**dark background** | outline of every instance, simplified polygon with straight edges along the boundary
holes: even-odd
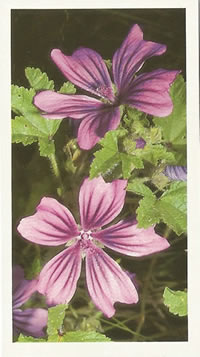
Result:
[[[133,24],[138,23],[144,31],[144,39],[168,45],[165,55],[150,58],[143,67],[144,72],[159,68],[174,69],[181,70],[184,77],[186,76],[185,65],[185,9],[118,9],[64,10],[11,10],[11,27],[12,66],[11,70],[12,76],[12,83],[19,86],[30,87],[24,73],[25,67],[37,67],[46,72],[49,78],[54,80],[57,90],[66,80],[50,58],[50,53],[53,48],[60,48],[66,55],[71,55],[74,50],[82,46],[94,49],[105,59],[111,59],[115,51],[121,44]],[[50,195],[56,197],[56,193],[53,178],[50,172],[48,159],[39,157],[37,143],[25,147],[21,144],[13,144],[13,152],[12,156],[13,169],[13,257],[14,263],[21,263],[21,252],[26,250],[27,243],[20,238],[16,231],[16,227],[20,219],[26,215],[32,214],[41,197]],[[174,249],[170,259],[170,253],[158,259],[158,269],[168,271],[169,279],[178,281],[176,288],[181,290],[185,289],[186,265],[185,242],[180,241]],[[180,318],[168,313],[166,309],[164,318],[168,334],[163,336],[161,340],[178,341],[187,340],[187,323],[186,318]],[[134,270],[142,281],[148,269],[149,259],[143,261],[134,261]],[[109,336],[115,340],[129,340],[129,335],[125,332],[118,330],[112,330]],[[148,315],[145,334],[151,334],[153,327],[152,322],[154,318],[154,313]],[[27,256],[27,265],[32,258],[30,247]],[[65,130],[66,121],[62,121],[59,131]],[[128,268],[132,263],[124,259],[124,265]]]

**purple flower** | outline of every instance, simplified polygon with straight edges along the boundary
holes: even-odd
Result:
[[[105,229],[100,228],[111,222],[120,212],[124,204],[127,180],[116,180],[111,183],[105,183],[101,176],[92,180],[86,178],[81,185],[79,196],[79,200],[81,227],[77,225],[70,211],[53,198],[44,197],[38,206],[35,215],[21,219],[18,229],[19,233],[25,238],[34,243],[51,246],[56,246],[68,243],[72,240],[72,245],[62,251],[45,265],[39,276],[38,291],[47,296],[47,303],[51,305],[62,303],[68,303],[74,295],[80,274],[82,258],[85,257],[86,269],[86,280],[89,293],[94,303],[107,317],[111,317],[115,312],[113,305],[116,301],[129,304],[137,303],[138,299],[137,291],[129,277],[114,260],[101,249],[102,244],[109,248],[126,255],[139,257],[161,251],[169,247],[168,241],[155,233],[153,227],[146,229],[137,229],[137,222],[132,218],[121,221]]]
[[[34,103],[39,109],[43,111],[43,116],[50,119],[59,119],[67,117],[82,120],[78,132],[78,142],[80,147],[87,150],[92,148],[107,131],[116,129],[120,121],[120,111],[119,106],[122,104],[127,104],[149,114],[161,117],[168,116],[171,112],[173,108],[173,104],[169,94],[169,88],[176,76],[181,71],[173,70],[158,69],[149,73],[145,73],[135,76],[148,58],[155,56],[162,55],[166,50],[166,45],[143,40],[143,32],[137,24],[132,27],[119,49],[114,53],[112,65],[113,79],[117,92],[115,95],[110,76],[107,68],[101,56],[96,52],[87,48],[81,48],[77,50],[70,56],[66,56],[58,49],[53,49],[51,53],[52,59],[67,79],[79,87],[101,98],[105,102],[83,95],[68,95],[56,93],[52,91],[43,91],[37,94],[34,99]]]
[[[139,148],[143,149],[146,144],[146,141],[144,139],[140,138],[136,140],[136,148]]]
[[[39,308],[30,308],[22,310],[18,308],[25,303],[31,296],[35,292],[37,288],[38,281],[36,279],[32,280],[25,280],[23,270],[20,266],[14,266],[13,271],[13,332],[14,336],[18,336],[21,331],[25,335],[36,337],[42,337],[46,335],[43,330],[47,323],[48,318],[48,314],[47,310]]]
[[[169,179],[174,180],[186,181],[187,179],[187,168],[184,166],[166,166],[164,173]]]

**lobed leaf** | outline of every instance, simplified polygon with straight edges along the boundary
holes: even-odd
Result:
[[[150,189],[150,188],[145,185],[141,180],[137,179],[133,180],[135,181],[129,183],[127,187],[127,191],[130,191],[142,196],[146,196],[151,197],[153,198],[153,202],[155,197],[153,193]]]
[[[54,84],[53,80],[49,80],[49,79],[46,73],[42,73],[42,71],[38,68],[29,67],[25,68],[25,75],[29,82],[31,87],[35,89],[36,90],[40,90],[44,89],[49,90],[53,90],[54,88]]]
[[[176,315],[182,316],[186,316],[187,314],[187,292],[185,291],[176,291],[172,290],[167,287],[165,287],[164,294],[163,293],[164,304],[168,307],[170,312]]]
[[[170,150],[174,152],[176,159],[176,164],[185,166],[186,162],[186,86],[183,78],[180,74],[172,85],[170,90],[170,94],[173,102],[173,109],[172,113],[168,116],[164,118],[154,117],[153,120],[156,126],[162,129],[163,138],[170,148]]]
[[[99,333],[95,331],[69,331],[62,337],[62,341],[65,342],[108,342],[112,340],[103,334]]]
[[[156,224],[160,222],[160,214],[156,206],[156,197],[153,195],[148,195],[139,201],[139,206],[136,211],[137,215],[138,227],[141,228],[147,228],[152,225]]]
[[[187,231],[187,199],[186,182],[181,182],[179,181],[171,183],[168,190],[164,192],[164,193],[158,201],[157,203],[157,207],[160,212],[160,215],[163,221],[179,235]]]
[[[76,89],[74,85],[69,81],[68,81],[64,83],[58,92],[58,93],[67,94],[74,94],[76,93]]]
[[[54,307],[49,308],[48,311],[48,320],[47,327],[48,341],[54,342],[52,341],[57,341],[58,337],[58,331],[61,327],[65,316],[65,310],[67,309],[67,305],[63,304],[61,304]]]

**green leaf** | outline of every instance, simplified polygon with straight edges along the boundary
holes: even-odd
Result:
[[[55,152],[54,142],[51,137],[56,133],[62,120],[52,120],[44,118],[40,115],[38,109],[32,104],[33,98],[35,94],[35,90],[31,88],[29,90],[25,88],[16,86],[13,85],[11,91],[12,107],[13,111],[18,113],[22,115],[16,117],[12,121],[12,142],[18,143],[22,143],[24,145],[28,145],[34,142],[39,141],[39,145],[40,151],[41,156],[47,156]]]
[[[119,131],[115,130],[117,131],[109,131],[105,136],[100,142],[100,144],[104,147],[100,150],[95,152],[94,154],[95,158],[92,163],[91,165],[90,172],[90,177],[91,179],[101,174],[102,175],[106,174],[108,172],[118,164],[121,160],[120,161],[120,156],[118,150],[118,141]]]
[[[29,90],[23,87],[20,87],[12,85],[11,90],[11,102],[12,108],[15,112],[19,113],[27,119],[35,128],[39,130],[42,134],[41,136],[53,136],[56,132],[62,120],[54,120],[43,118],[40,114],[37,108],[33,105],[32,101],[35,94],[35,90],[31,88]]]
[[[174,161],[174,156],[172,152],[168,152],[166,148],[163,145],[159,144],[154,145],[150,144],[146,144],[144,148],[141,150],[140,148],[138,151],[138,155],[140,158],[149,162],[156,166],[160,160],[161,161],[167,163],[173,163]]]
[[[41,267],[41,262],[39,257],[35,257],[33,260],[33,262],[29,265],[28,269],[25,270],[25,275],[26,279],[30,280],[34,278],[40,273],[42,266]]]
[[[54,140],[49,140],[48,137],[44,137],[46,138],[39,138],[38,144],[39,144],[40,157],[41,156],[42,156],[46,157],[52,155],[50,154],[55,154],[55,147]]]
[[[50,81],[46,73],[42,73],[40,69],[38,68],[34,68],[28,67],[26,68],[25,69],[25,75],[29,82],[32,88],[33,88],[36,90],[40,90],[44,89],[53,90],[54,88],[54,83],[51,79]]]
[[[185,291],[176,291],[172,290],[167,287],[166,287],[163,294],[164,304],[168,307],[170,312],[176,315],[182,316],[186,316],[187,314],[187,292]]]
[[[138,227],[141,228],[147,228],[152,225],[156,224],[160,222],[160,215],[159,210],[158,210],[156,205],[157,201],[156,202],[156,197],[153,195],[148,194],[139,202],[139,206],[136,211],[137,215]]]
[[[135,179],[133,182],[129,183],[127,187],[127,191],[130,191],[139,195],[143,196],[147,196],[151,198],[152,198],[153,201],[155,201],[155,197],[156,198],[153,193],[150,189],[149,187],[148,187],[138,179],[139,180]]]
[[[22,334],[20,334],[18,338],[18,341],[16,342],[48,342],[44,339],[42,339],[31,337],[33,336],[25,336]]]
[[[17,113],[21,113],[23,115],[27,113],[32,111],[37,112],[36,108],[33,106],[32,101],[35,94],[35,90],[31,88],[32,89],[27,89],[23,87],[19,87],[15,85],[12,85],[11,88],[11,102],[12,110]]]
[[[184,233],[187,229],[187,197],[186,182],[175,182],[171,183],[168,190],[164,192],[164,193],[158,201],[157,204],[157,208],[159,211],[162,219],[169,227],[175,231],[177,235]]]
[[[48,311],[48,321],[47,325],[48,341],[54,342],[52,341],[57,341],[58,337],[58,331],[62,325],[65,315],[65,310],[67,309],[67,305],[63,304],[61,304],[54,307],[49,308]]]
[[[21,143],[26,146],[27,145],[34,143],[32,142],[37,142],[37,141],[39,137],[45,137],[45,134],[32,125],[27,119],[22,116],[18,117],[14,117],[16,118],[11,121],[12,129],[12,142],[15,143]]]
[[[176,164],[185,165],[186,161],[186,100],[186,86],[183,78],[180,74],[172,85],[170,90],[170,94],[173,102],[173,109],[172,113],[168,116],[164,118],[154,117],[153,121],[158,128],[159,126],[162,130],[164,140],[168,145],[171,151],[175,153],[176,160]]]
[[[76,89],[74,85],[70,82],[68,81],[64,83],[58,92],[58,93],[67,94],[74,94],[76,93]]]
[[[122,169],[122,175],[124,179],[130,177],[131,173],[134,168],[144,168],[143,163],[141,159],[135,155],[122,152],[119,151],[118,144],[119,139],[123,137],[127,134],[127,130],[123,129],[116,130],[107,132],[104,138],[99,142],[103,147],[102,149],[94,153],[95,158],[91,164],[90,173],[90,178],[93,178],[99,175],[106,175],[111,172],[120,162]]]
[[[111,339],[102,334],[98,333],[94,331],[69,331],[63,336],[62,337],[62,341],[65,342],[107,342],[111,341]]]
[[[104,60],[105,63],[108,69],[111,70],[112,66],[112,62],[109,58],[108,60]]]

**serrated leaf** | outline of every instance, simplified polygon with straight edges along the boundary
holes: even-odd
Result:
[[[152,197],[153,200],[153,202],[155,197],[153,193],[150,189],[150,188],[145,185],[145,184],[140,181],[136,179],[136,180],[128,184],[127,189],[127,191],[130,191],[142,196],[145,196]]]
[[[111,339],[102,334],[99,333],[95,331],[69,331],[63,336],[62,337],[62,342],[107,342],[111,341]]]
[[[167,151],[167,150],[163,145],[159,144],[154,145],[150,144],[146,144],[143,149],[138,150],[138,154],[140,158],[149,162],[156,166],[158,163],[160,161],[168,163],[173,163],[174,161],[174,156],[172,152]]]
[[[168,307],[170,312],[176,315],[182,316],[186,316],[187,314],[187,292],[183,291],[176,291],[172,290],[167,287],[166,287],[163,294],[164,304]]]
[[[54,88],[54,84],[53,80],[49,80],[49,79],[46,73],[42,73],[42,71],[38,68],[28,67],[26,68],[25,69],[25,75],[29,82],[32,88],[33,88],[36,90],[40,90],[44,89],[53,90]]]
[[[49,140],[48,137],[44,137],[46,138],[39,138],[38,142],[40,154],[40,156],[42,156],[46,157],[52,155],[50,154],[55,154],[55,147],[54,140]]]
[[[90,172],[90,177],[91,179],[101,174],[101,175],[105,174],[114,167],[121,161],[120,156],[118,150],[118,138],[121,132],[116,130],[117,131],[111,131],[107,132],[105,136],[100,142],[100,144],[104,147],[100,150],[95,152],[94,154],[95,158],[92,163],[91,165]]]
[[[144,168],[144,167],[143,163],[141,159],[133,155],[128,154],[124,153],[119,153],[119,156],[122,163],[122,170],[123,178],[126,179],[130,177],[131,173],[134,168],[141,169],[139,168]]]
[[[156,197],[153,195],[147,195],[142,199],[140,200],[139,205],[139,206],[136,211],[137,215],[138,227],[141,228],[147,228],[152,225],[156,224],[160,222],[160,214],[158,208],[157,210],[156,202],[157,204]]]
[[[56,132],[62,120],[52,120],[43,118],[39,113],[38,109],[31,103],[35,94],[35,90],[31,88],[29,90],[25,88],[12,85],[11,92],[12,105],[12,109],[16,112],[21,114],[21,116],[17,116],[12,122],[12,140],[17,143],[21,142],[25,145],[31,144],[38,140],[42,142],[40,144],[41,148],[42,156],[47,156],[48,151],[49,152],[53,153],[53,143],[51,140],[52,137]],[[47,141],[48,138],[48,147],[44,153],[43,139]]]
[[[22,334],[20,334],[18,338],[18,341],[16,342],[47,342],[46,340],[41,338],[42,339],[31,337],[33,336],[25,336]]]
[[[157,204],[157,209],[159,210],[162,220],[179,235],[187,231],[187,199],[186,182],[174,182],[170,184],[168,191],[167,189],[158,201]]]
[[[64,83],[58,92],[58,93],[67,94],[74,94],[76,93],[76,89],[74,85],[69,81],[68,81]]]
[[[47,327],[48,341],[54,341],[54,339],[58,338],[58,331],[61,327],[65,316],[65,310],[67,309],[67,305],[63,304],[61,304],[54,307],[49,308],[48,311],[48,320]]]
[[[186,86],[183,78],[180,74],[172,85],[170,91],[170,95],[172,99],[173,103],[173,110],[171,114],[167,117],[163,118],[154,117],[153,121],[156,125],[162,129],[163,137],[165,141],[169,146],[172,151],[174,151],[177,162],[175,163],[181,165],[185,165],[186,161],[186,137],[185,139],[186,133]]]
[[[15,85],[12,85],[11,88],[11,102],[12,110],[25,116],[26,112],[33,111],[37,112],[36,108],[33,106],[32,101],[35,94],[35,90],[31,88],[32,89],[27,89],[23,87],[19,87]]]
[[[95,158],[91,164],[90,173],[90,178],[93,178],[99,175],[106,175],[110,172],[120,163],[122,168],[122,175],[124,179],[130,177],[131,173],[134,168],[144,168],[143,163],[140,158],[133,154],[129,154],[119,151],[118,144],[118,140],[128,133],[125,129],[119,129],[114,131],[109,131],[105,136],[100,142],[103,147],[102,149],[94,153]]]
[[[45,137],[45,134],[40,131],[35,127],[25,118],[21,116],[20,117],[16,117],[11,121],[12,129],[12,142],[15,143],[21,143],[26,146],[27,145],[34,143],[32,142],[37,142],[39,136],[40,137]]]

